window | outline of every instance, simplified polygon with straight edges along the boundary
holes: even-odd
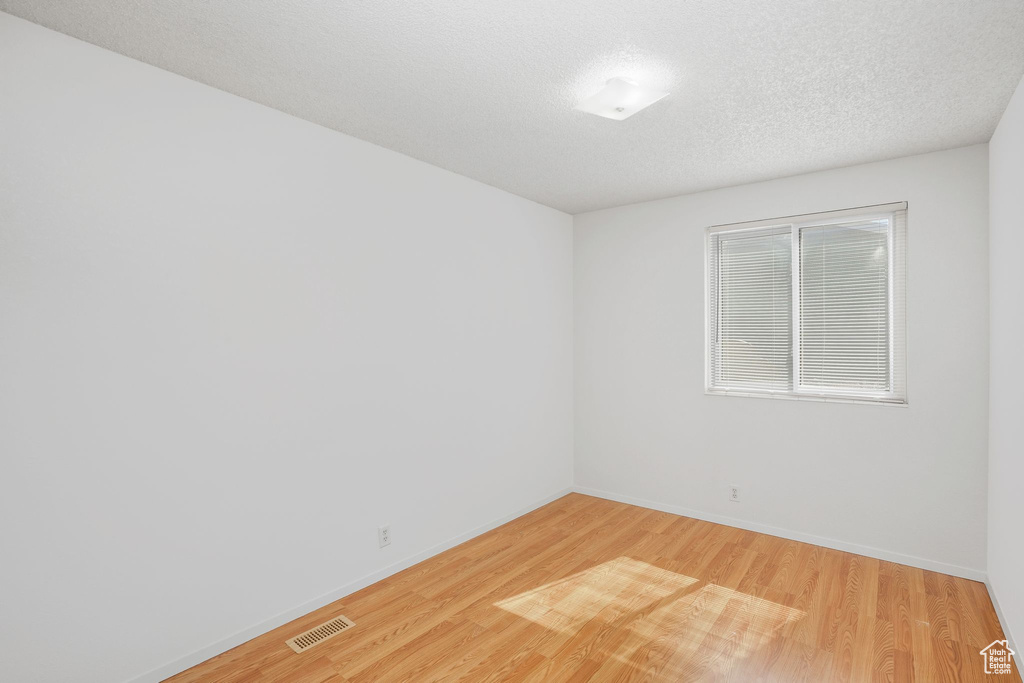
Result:
[[[906,203],[900,203],[766,221],[712,227],[707,230],[708,295],[707,310],[707,388],[710,393],[757,395],[899,403],[906,403],[905,298]]]

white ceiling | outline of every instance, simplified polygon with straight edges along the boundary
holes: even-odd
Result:
[[[0,9],[123,54],[571,213],[781,176],[987,141],[1024,70],[1024,0],[710,0],[630,2],[622,0],[113,0],[0,0]],[[572,106],[616,75],[671,92],[669,97],[621,123],[574,111]]]

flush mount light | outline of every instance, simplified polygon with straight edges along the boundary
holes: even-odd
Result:
[[[669,93],[643,87],[634,81],[623,78],[611,78],[601,90],[578,104],[574,109],[607,118],[621,121],[665,97]]]

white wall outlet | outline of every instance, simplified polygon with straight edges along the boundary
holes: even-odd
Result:
[[[740,498],[739,487],[734,485],[730,485],[728,489],[729,500],[732,502],[740,502]]]
[[[379,547],[383,548],[384,547],[390,545],[391,541],[390,527],[389,523],[378,527],[378,535]]]

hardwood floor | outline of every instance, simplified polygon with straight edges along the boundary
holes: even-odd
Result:
[[[1021,681],[1018,674],[985,677],[980,649],[1003,636],[984,584],[879,560],[572,493],[525,516],[364,589],[171,678],[175,683],[280,681],[350,683],[369,681],[779,681]],[[355,622],[356,626],[298,655],[284,641],[341,613]]]

